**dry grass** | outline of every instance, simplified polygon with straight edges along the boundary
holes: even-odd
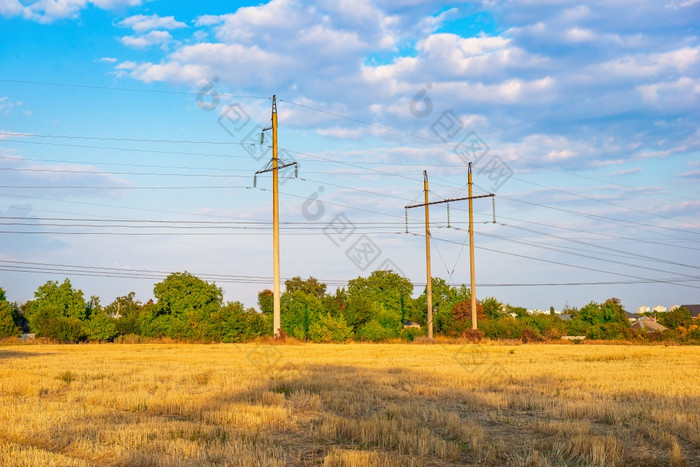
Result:
[[[571,346],[532,345],[520,346],[367,344],[271,346],[259,345],[124,344],[120,345],[48,345],[0,347],[0,466],[132,465],[137,466],[251,465],[404,466],[443,465],[700,465],[700,347]]]

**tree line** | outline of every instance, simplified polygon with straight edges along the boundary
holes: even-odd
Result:
[[[0,287],[0,338],[16,336],[26,332],[63,342],[100,341],[132,341],[144,338],[165,338],[202,342],[239,342],[273,336],[273,292],[265,289],[258,294],[258,309],[246,307],[238,301],[224,303],[222,289],[189,273],[172,273],[153,287],[154,300],[143,303],[135,299],[135,293],[131,292],[103,307],[96,295],[86,299],[82,291],[74,288],[67,277],[63,282],[49,281],[37,288],[33,299],[21,304],[7,302],[4,290]],[[305,279],[295,277],[285,282],[286,290],[281,296],[282,334],[299,340],[318,342],[413,340],[426,335],[427,303],[425,291],[417,297],[412,297],[414,286],[409,280],[391,271],[376,271],[367,276],[350,280],[347,286],[329,294],[325,284],[312,277]],[[502,303],[493,296],[477,302],[478,331],[471,330],[471,291],[465,286],[451,286],[440,278],[432,278],[434,332],[437,336],[520,340],[527,342],[558,339],[565,335],[584,336],[593,339],[671,340],[700,343],[700,322],[693,320],[685,308],[666,313],[658,321],[672,329],[663,333],[643,333],[630,329],[625,310],[618,299],[612,298],[602,303],[591,302],[579,309],[566,310],[573,316],[565,322],[555,313],[530,315],[524,308]]]

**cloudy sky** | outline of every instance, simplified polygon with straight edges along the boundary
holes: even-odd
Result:
[[[0,0],[0,285],[12,300],[27,301],[42,282],[68,277],[88,295],[99,295],[105,304],[133,290],[143,302],[151,298],[153,285],[169,271],[190,271],[223,287],[227,299],[254,305],[257,292],[272,284],[270,172],[254,176],[270,159],[270,132],[261,143],[261,129],[270,125],[271,97],[277,95],[280,159],[299,166],[281,172],[282,277],[313,275],[335,286],[376,269],[392,268],[409,277],[421,292],[425,279],[424,211],[403,206],[423,202],[423,170],[427,171],[432,201],[466,196],[467,162],[472,161],[476,195],[495,193],[495,207],[489,198],[475,199],[477,294],[532,308],[578,306],[616,296],[632,311],[641,305],[700,303],[700,3],[696,0],[571,2],[551,0],[460,2],[403,0],[348,1],[180,2],[133,0]],[[466,201],[431,207],[433,274],[454,283],[469,283]]]

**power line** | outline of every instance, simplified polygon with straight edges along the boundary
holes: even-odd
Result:
[[[54,135],[23,133],[15,133],[5,132],[4,134],[19,136],[23,136],[47,138],[60,138],[94,140],[106,140],[140,142],[167,143],[214,144],[222,144],[245,145],[244,143],[213,141],[173,140],[159,139],[148,139],[126,138],[104,137],[80,136],[72,135]],[[345,165],[386,175],[394,176],[409,180],[416,181],[413,178],[395,173],[385,172],[355,164],[339,161],[324,157],[287,149],[289,152],[317,159]],[[654,214],[649,212],[628,207],[586,196],[560,189],[530,182],[526,182],[548,189],[562,192],[594,201],[609,204],[618,207],[647,214]],[[685,233],[700,234],[700,232],[695,232],[687,230],[623,220],[618,221],[660,229],[679,231]],[[572,210],[567,210],[567,212],[574,213],[581,215],[595,216],[593,215]],[[532,204],[553,209],[564,209],[534,203],[530,203]],[[657,215],[659,217],[676,220],[667,216]],[[611,218],[604,216],[597,216],[600,218],[611,220]],[[500,197],[513,200],[513,198],[509,198],[502,195]],[[451,185],[441,185],[448,187]]]
[[[564,266],[572,268],[586,270],[601,273],[631,278],[649,282],[656,282],[656,280],[648,278],[605,270],[551,260],[544,259],[536,257],[489,248],[481,246],[475,246],[475,248],[483,250],[511,256],[524,258],[546,263]],[[678,283],[681,281],[666,281],[666,283],[695,288],[700,289],[700,287],[686,285],[686,284]],[[436,240],[456,244],[460,244],[459,242],[443,239],[436,238]],[[687,282],[695,281],[697,279],[692,279]]]
[[[201,93],[182,91],[119,87],[40,81],[1,78],[0,82],[67,87],[78,88],[151,93],[185,95],[197,95]],[[356,123],[396,133],[437,144],[451,146],[449,142],[436,140],[387,126],[369,122],[297,102],[279,99],[280,101],[294,106],[321,113]],[[563,174],[579,178],[602,182],[626,188],[640,188],[634,186],[622,184],[605,179],[587,176],[513,159],[506,159],[505,161]],[[241,95],[216,92],[220,97],[262,99],[270,100],[270,96]],[[661,195],[691,200],[693,199],[669,193],[659,193]]]
[[[12,272],[62,274],[67,274],[94,277],[140,279],[159,280],[176,271],[130,268],[121,268],[48,263],[5,260],[0,260],[0,271]],[[691,282],[696,280],[680,279],[646,279],[631,281],[595,281],[528,283],[482,283],[476,284],[482,287],[517,287],[597,285],[640,284],[658,283],[671,284],[678,282]],[[225,283],[268,284],[272,278],[265,276],[235,275],[195,272],[191,274],[205,280]],[[348,281],[333,279],[319,279],[319,281],[328,285],[341,287],[346,286]],[[415,282],[414,287],[425,287],[425,283]],[[448,285],[457,286],[462,284],[452,282]],[[282,280],[292,279],[287,277]]]

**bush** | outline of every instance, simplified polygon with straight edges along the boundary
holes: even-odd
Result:
[[[317,321],[310,325],[308,335],[309,339],[315,342],[342,342],[348,340],[352,334],[352,329],[345,321],[342,317],[335,318],[326,312],[325,316],[321,315]]]
[[[526,326],[525,322],[523,320],[510,317],[504,317],[499,319],[482,321],[479,324],[479,328],[484,331],[485,336],[491,339],[521,339]]]
[[[58,318],[50,322],[49,325],[50,332],[44,335],[47,337],[51,337],[65,343],[76,343],[85,339],[86,335],[83,328],[83,323],[80,319],[74,318]]]
[[[96,313],[87,321],[83,323],[85,334],[89,340],[100,341],[111,341],[119,334],[115,320],[103,313]]]
[[[547,338],[552,339],[558,339],[567,332],[567,327],[565,322],[561,320],[557,315],[537,314],[523,318],[527,325],[539,339]]]
[[[403,328],[400,334],[400,337],[411,342],[415,340],[416,338],[425,336],[427,333],[427,331],[421,328]]]
[[[587,335],[588,338],[596,340],[613,339],[624,339],[628,337],[628,328],[617,322],[606,322],[597,324],[591,327]]]
[[[386,331],[377,320],[372,320],[367,323],[355,333],[357,337],[363,340],[371,341],[375,342],[383,340],[387,337]]]
[[[485,334],[484,330],[478,329],[464,329],[462,336],[467,340],[465,341],[474,343],[479,342],[484,338]]]
[[[142,343],[144,339],[140,336],[136,334],[128,334],[126,335],[121,335],[115,338],[114,341],[115,343],[124,344],[135,344]]]
[[[542,336],[537,328],[533,329],[527,326],[522,333],[521,339],[523,343],[535,342],[543,340]]]
[[[0,338],[3,338],[21,335],[21,331],[18,326],[17,327],[13,318],[13,310],[12,305],[5,301],[0,301]]]

